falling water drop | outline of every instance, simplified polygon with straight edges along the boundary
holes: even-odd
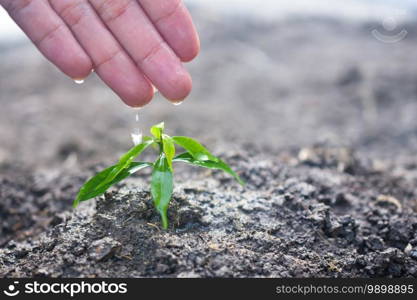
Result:
[[[132,141],[135,146],[141,143],[142,143],[142,134],[139,128],[135,129],[131,134]]]
[[[73,81],[77,84],[83,84],[84,83],[84,79],[76,79]]]
[[[131,136],[133,143],[135,146],[141,143],[142,143],[142,132],[139,127],[138,125],[139,121],[139,109],[141,108],[135,108],[135,126],[132,133],[131,132]]]

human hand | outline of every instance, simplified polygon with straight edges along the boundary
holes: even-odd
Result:
[[[190,92],[192,84],[191,77],[182,64],[193,59],[199,53],[199,39],[189,13],[181,0],[0,0],[0,3],[44,55],[49,60],[70,77],[77,80],[84,79],[94,70],[107,85],[129,106],[143,106],[153,98],[153,85],[167,98],[174,102],[183,100]]]

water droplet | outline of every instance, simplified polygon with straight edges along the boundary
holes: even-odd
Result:
[[[132,107],[132,109],[136,112],[137,112],[143,108],[142,106],[138,106],[136,107]]]
[[[181,105],[184,101],[180,101],[176,102],[173,102],[173,105],[177,106]]]
[[[131,133],[131,136],[133,143],[135,146],[141,143],[142,143],[142,134],[140,130],[141,129],[135,129],[135,131]]]
[[[84,79],[76,79],[73,81],[77,84],[83,84],[84,83]]]
[[[135,146],[141,143],[142,143],[142,132],[140,129],[138,124],[140,119],[139,118],[139,113],[140,107],[138,107],[134,109],[135,115],[135,123],[133,131],[131,134],[131,136],[133,143]]]

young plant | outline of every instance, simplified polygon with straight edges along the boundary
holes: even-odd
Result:
[[[100,172],[88,180],[81,188],[72,205],[76,207],[82,202],[104,194],[111,186],[123,180],[142,169],[148,167],[152,168],[151,191],[154,205],[161,217],[163,229],[167,229],[169,224],[167,214],[168,207],[173,193],[173,162],[180,162],[187,163],[192,165],[206,168],[222,170],[235,178],[240,184],[244,184],[240,177],[223,161],[219,158],[213,155],[202,145],[197,141],[191,138],[183,136],[178,136],[170,137],[164,133],[164,122],[154,126],[150,130],[152,137],[145,136],[141,143],[132,148],[120,158],[118,163]],[[143,151],[152,145],[159,149],[159,154],[157,159],[154,163],[146,162],[135,162],[134,159],[138,157]],[[175,156],[176,152],[175,144],[185,150],[185,152]]]

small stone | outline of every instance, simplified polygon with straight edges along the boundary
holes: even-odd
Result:
[[[111,257],[117,252],[121,249],[121,244],[110,237],[106,237],[102,239],[94,241],[89,249],[89,257],[94,260],[97,261],[102,261],[107,259]]]

